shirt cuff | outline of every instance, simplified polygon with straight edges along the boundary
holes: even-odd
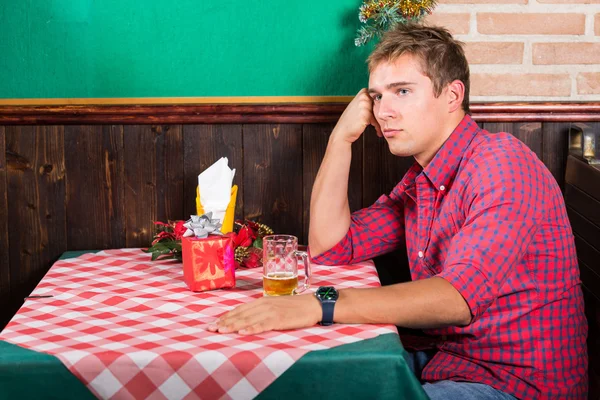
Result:
[[[310,256],[310,246],[308,249],[309,256],[312,262],[321,265],[344,265],[349,264],[352,259],[352,252],[349,237],[348,233],[343,239],[330,249],[315,257]]]
[[[445,270],[434,276],[443,278],[451,284],[461,295],[466,301],[472,316],[471,324],[487,309],[493,300],[489,293],[488,282],[486,277],[478,270],[474,266],[469,266],[470,269],[469,274],[465,274],[455,269]]]

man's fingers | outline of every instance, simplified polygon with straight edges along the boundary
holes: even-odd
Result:
[[[234,320],[229,320],[220,322],[217,324],[219,333],[228,333],[237,332],[260,322],[264,317],[259,314],[248,316],[238,318]]]
[[[261,322],[262,323],[257,323],[246,328],[239,330],[238,334],[245,335],[252,335],[261,333],[272,330],[273,327]]]
[[[265,312],[264,302],[260,300],[238,306],[235,309],[220,316],[216,321],[209,325],[208,330],[210,331],[223,333],[234,332],[256,322]]]
[[[255,332],[258,326],[262,327],[260,332],[265,331],[267,326],[266,323],[269,318],[269,316],[262,313],[257,313],[252,315],[245,315],[234,320],[229,320],[223,321],[217,324],[219,334],[220,333],[226,333],[247,331],[250,332]],[[254,326],[256,328],[249,329]]]
[[[264,314],[264,309],[261,307],[252,307],[254,308],[249,308],[244,311],[245,312],[233,314],[229,313],[222,316],[215,322],[219,326],[230,325],[239,320],[245,320],[253,317],[254,316]]]

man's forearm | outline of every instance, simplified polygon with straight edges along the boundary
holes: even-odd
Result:
[[[370,289],[340,289],[340,296],[335,306],[334,321],[340,323],[384,323],[411,328],[436,328],[448,326],[464,326],[470,323],[471,317],[469,308],[465,300],[455,288],[443,278],[435,277],[427,279]]]
[[[331,248],[345,236],[350,225],[350,211],[348,201],[348,183],[351,160],[351,143],[341,139],[336,139],[334,134],[332,134],[322,163],[316,178],[311,197],[310,211],[309,242],[312,255],[316,256]]]

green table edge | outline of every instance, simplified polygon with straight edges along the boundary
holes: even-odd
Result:
[[[59,258],[59,260],[64,260],[78,257],[84,254],[91,253],[97,253],[101,251],[102,250],[79,250],[75,251],[68,251],[63,253]]]
[[[417,379],[410,372],[405,358],[406,353],[397,334],[391,333],[324,350],[313,351],[304,355],[255,398],[261,400],[280,399],[282,393],[286,393],[287,400],[303,400],[310,397],[319,398],[332,395],[339,398],[368,399],[376,398],[381,400],[402,398],[418,400],[428,398]],[[69,371],[56,356],[27,349],[4,341],[0,341],[0,385],[2,392],[12,398],[83,399],[94,399],[95,397],[84,384]],[[96,253],[101,250],[65,251],[58,260],[74,258],[87,253]],[[367,353],[370,361],[376,359],[380,368],[364,368],[362,362]],[[375,393],[366,382],[379,381]],[[320,383],[310,382],[310,375],[320,377]],[[405,380],[407,369],[411,375],[410,381]],[[340,357],[344,359],[344,363],[339,362]]]
[[[330,349],[313,351],[304,355],[255,398],[260,400],[281,399],[281,394],[286,393],[286,400],[305,400],[309,398],[324,398],[396,400],[402,399],[419,400],[428,398],[421,385],[410,369],[406,361],[406,352],[402,346],[398,334],[388,333],[377,337],[335,347]],[[319,382],[312,382],[309,376],[319,376]],[[367,360],[371,363],[367,366],[363,363]],[[376,369],[370,365],[375,361]]]
[[[56,356],[27,349],[5,341],[0,341],[0,399],[37,399],[60,400],[83,400],[96,398],[82,382],[70,372]]]

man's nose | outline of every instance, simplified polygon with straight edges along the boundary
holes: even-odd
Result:
[[[393,103],[388,97],[384,96],[380,99],[377,115],[377,118],[383,120],[395,117],[396,113]]]

